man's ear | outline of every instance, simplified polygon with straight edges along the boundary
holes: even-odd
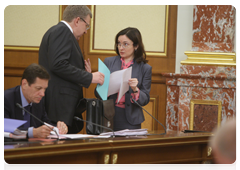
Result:
[[[75,25],[79,24],[77,23],[80,22],[80,17],[77,17],[73,19],[74,25]]]
[[[28,83],[26,79],[22,79],[21,85],[24,90],[28,85]]]

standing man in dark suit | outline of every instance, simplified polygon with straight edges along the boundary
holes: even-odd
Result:
[[[48,82],[50,77],[46,70],[41,66],[37,64],[32,64],[26,68],[23,74],[21,82],[21,86],[17,86],[13,88],[4,91],[4,117],[9,118],[21,120],[27,120],[27,123],[26,123],[18,129],[24,130],[28,130],[28,137],[42,138],[46,138],[50,133],[51,129],[34,118],[20,108],[15,105],[18,103],[24,107],[29,107],[29,111],[33,114],[38,118],[44,122],[51,124],[51,122],[46,114],[44,104],[42,98],[44,97],[46,88],[48,87]],[[64,134],[67,133],[68,129],[65,123],[60,121],[56,123],[59,130],[60,134]]]
[[[77,105],[79,100],[83,98],[83,92],[82,87],[88,88],[91,83],[98,83],[102,85],[104,81],[104,74],[99,72],[91,73],[91,65],[89,59],[88,61],[84,60],[82,53],[77,40],[84,34],[85,34],[90,27],[90,21],[92,14],[90,10],[87,6],[76,5],[66,6],[63,15],[63,20],[48,30],[43,37],[39,51],[39,63],[47,69],[51,77],[48,88],[46,91],[46,108],[49,118],[54,121],[63,121],[69,126],[69,133],[77,133],[83,128],[83,123],[74,121],[73,117],[76,116],[82,117],[81,113],[77,112]]]

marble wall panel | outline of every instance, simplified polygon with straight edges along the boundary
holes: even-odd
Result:
[[[193,32],[192,51],[211,52],[234,52],[235,20],[235,15],[236,11],[234,6],[229,5],[194,5],[193,28]]]
[[[167,73],[162,73],[166,78],[167,91],[166,124],[167,130],[176,130],[181,131],[190,129],[190,106],[191,100],[202,100],[221,101],[222,105],[221,119],[221,123],[232,117],[236,117],[236,67],[232,67],[212,66],[183,65],[181,68],[181,74]],[[195,123],[198,129],[209,131],[217,123],[214,123],[216,118],[214,119],[208,120],[207,124],[212,124],[206,127],[203,125],[196,119]],[[207,117],[204,112],[201,116]]]
[[[210,132],[214,130],[214,129],[218,124],[218,105],[209,105],[199,104],[195,104],[194,107],[194,115],[193,126],[193,130],[206,131]]]
[[[169,85],[177,85],[177,79],[175,78],[166,78],[166,84]]]
[[[236,105],[235,107],[236,100],[235,102],[236,96],[236,89],[209,88],[195,87],[180,87],[179,90],[179,106],[178,110],[179,124],[179,129],[180,131],[185,130],[191,128],[189,127],[190,107],[190,103],[192,99],[201,100],[208,100],[221,101],[222,103],[222,116],[221,114],[222,119],[221,122],[223,122],[227,120],[227,119],[231,117],[235,117],[236,113]]]

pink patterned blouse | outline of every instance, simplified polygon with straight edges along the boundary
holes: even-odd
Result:
[[[115,103],[117,107],[125,108],[125,95],[123,95],[121,99],[120,98],[119,103],[117,103],[118,97]],[[126,64],[124,58],[121,58],[122,64],[121,69],[126,69],[133,64],[133,60],[132,60],[127,63]],[[134,93],[131,93],[133,99],[135,99],[137,101],[139,97],[140,90],[138,88],[138,94],[137,92],[135,96]],[[132,103],[134,102],[130,99]]]

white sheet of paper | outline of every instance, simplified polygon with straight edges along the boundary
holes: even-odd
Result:
[[[118,103],[119,101],[122,97],[129,89],[129,85],[128,82],[130,78],[131,80],[132,71],[132,67],[130,67],[124,70],[127,70],[123,72],[122,79],[122,83],[120,87],[118,99]]]
[[[60,134],[59,137],[61,139],[67,139],[65,138],[74,139],[78,139],[93,138],[108,138],[112,136],[110,135],[102,136],[98,135],[94,135],[82,134]],[[58,136],[53,134],[51,135],[49,135],[48,138],[57,138]]]
[[[119,92],[119,96],[118,101],[119,103],[119,101],[124,94],[129,90],[128,80],[131,79],[132,71],[132,67],[129,67],[129,68],[122,70],[121,70],[111,73],[110,78],[108,93],[108,96]]]

